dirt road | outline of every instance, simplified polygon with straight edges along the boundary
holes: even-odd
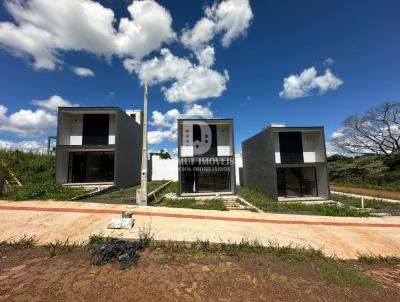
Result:
[[[144,251],[137,267],[121,271],[116,263],[106,265],[102,267],[89,266],[89,252],[80,249],[51,258],[46,248],[38,248],[18,250],[11,248],[0,249],[0,301],[167,301],[380,301],[400,301],[400,280],[395,278],[400,275],[400,265],[361,266],[357,268],[364,276],[374,276],[378,280],[376,285],[366,284],[353,285],[335,281],[327,275],[306,264],[298,264],[258,255],[251,255],[239,258],[215,254],[184,254],[167,252],[162,250]]]

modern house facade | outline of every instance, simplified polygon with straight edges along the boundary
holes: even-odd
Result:
[[[142,137],[142,112],[137,110],[123,111],[116,107],[60,107],[58,111],[58,119],[56,153],[56,170],[55,177],[57,182],[66,185],[88,186],[92,185],[113,186],[119,188],[131,186],[140,183]]]
[[[329,181],[326,157],[326,152],[324,131],[324,127],[286,127],[282,125],[271,125],[252,137],[242,142],[243,170],[243,178],[245,186],[256,188],[276,200],[307,199],[321,198],[322,199],[330,199]]]
[[[179,192],[181,196],[196,195],[235,194],[235,168],[233,119],[178,119],[178,164]]]

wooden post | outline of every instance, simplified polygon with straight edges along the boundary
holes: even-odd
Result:
[[[364,196],[361,196],[361,206],[364,210]]]

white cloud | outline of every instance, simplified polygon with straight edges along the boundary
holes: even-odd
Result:
[[[72,71],[77,75],[83,77],[94,77],[95,75],[93,71],[87,68],[81,67],[72,67]]]
[[[78,104],[74,104],[68,101],[57,95],[52,95],[49,99],[45,100],[35,100],[31,103],[39,107],[45,108],[51,111],[57,111],[59,107],[76,107],[80,106]]]
[[[177,119],[189,118],[213,118],[213,113],[210,108],[210,105],[206,106],[195,104],[185,106],[182,113],[176,109],[172,109],[168,111],[164,114],[158,111],[153,111],[152,116],[152,121],[149,123],[157,129],[153,131],[149,131],[148,136],[149,144],[160,144],[166,141],[176,141],[177,137]]]
[[[148,140],[149,144],[159,144],[163,143],[165,140],[172,141],[176,141],[177,137],[177,134],[178,133],[167,130],[163,131],[159,130],[154,130],[156,131],[149,131],[148,134]]]
[[[189,104],[199,100],[214,97],[219,97],[226,88],[226,82],[230,79],[226,70],[223,74],[201,65],[194,65],[188,59],[175,56],[167,49],[162,49],[160,58],[156,57],[150,60],[144,61],[140,61],[132,59],[125,59],[124,64],[125,68],[131,72],[136,72],[141,82],[147,80],[150,85],[161,83],[168,81],[173,81],[171,86],[162,88],[165,97],[170,103],[183,102]]]
[[[217,32],[223,32],[222,43],[223,47],[228,47],[234,39],[242,35],[246,34],[247,28],[248,28],[253,17],[253,15],[250,4],[248,0],[228,0],[220,2],[218,5],[215,1],[213,6],[206,9],[206,13],[207,17],[214,21]]]
[[[205,16],[196,23],[192,29],[184,29],[181,36],[181,42],[187,47],[193,50],[202,48],[212,40],[217,33],[222,33],[222,46],[227,47],[231,44],[233,40],[240,36],[245,34],[253,17],[253,15],[250,4],[248,0],[226,0],[218,3],[216,2],[211,6],[205,7]]]
[[[100,3],[88,0],[24,0],[20,1],[6,0],[5,6],[16,22],[0,22],[0,44],[10,49],[15,55],[33,58],[33,66],[37,69],[48,69],[53,70],[61,60],[59,55],[61,51],[84,51],[109,58],[113,55],[133,57],[139,59],[160,47],[162,43],[173,40],[176,36],[171,27],[172,23],[172,18],[167,10],[154,1],[150,0],[139,1],[135,0],[127,7],[131,18],[121,18],[118,26],[118,30],[114,28],[115,16],[112,10],[101,5]]]
[[[170,103],[175,103],[179,102],[192,103],[198,100],[213,97],[219,97],[226,88],[226,83],[229,79],[228,73],[226,70],[223,75],[220,73],[202,66],[196,66],[189,69],[184,77],[180,78],[175,82],[174,82],[170,88],[163,88],[163,91],[166,98]]]
[[[328,58],[324,60],[323,65],[325,66],[329,66],[334,64],[335,62],[336,61],[332,58]]]
[[[341,130],[336,130],[338,131],[333,132],[331,136],[333,140],[334,139],[337,139],[343,137],[344,134],[343,133]]]
[[[196,49],[203,46],[208,43],[212,40],[215,34],[215,23],[211,20],[206,17],[201,18],[191,30],[187,28],[183,30],[181,38],[181,42],[186,46],[191,49]]]
[[[288,99],[292,99],[304,97],[309,96],[313,90],[317,89],[321,95],[325,93],[329,90],[336,90],[339,86],[343,84],[342,80],[334,75],[333,76],[332,72],[327,68],[324,75],[317,76],[317,72],[314,66],[306,69],[299,75],[291,75],[284,79],[283,91],[278,94],[282,98]]]
[[[27,141],[13,142],[2,140],[0,138],[0,149],[5,150],[17,150],[27,152],[34,152],[43,153],[47,152],[47,142],[43,141],[44,142],[28,140],[30,141]]]
[[[132,59],[126,59],[124,62],[124,67],[130,72],[136,72],[138,76],[142,83],[147,80],[149,85],[156,84],[175,79],[181,78],[184,76],[188,69],[192,67],[192,65],[190,61],[184,58],[180,58],[172,54],[169,49],[161,49],[161,58],[154,57],[153,59],[145,61],[140,61]]]
[[[215,59],[215,51],[213,47],[211,46],[206,46],[206,47],[199,50],[196,50],[195,53],[200,65],[207,67],[211,67],[214,63]]]
[[[7,117],[6,114],[8,109],[0,104],[0,132],[11,132],[21,136],[38,136],[43,134],[48,131],[52,128],[56,126],[57,117],[41,109],[35,111],[22,109],[14,113]]]

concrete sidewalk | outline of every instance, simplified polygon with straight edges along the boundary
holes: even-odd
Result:
[[[154,207],[142,207],[122,205],[75,202],[43,201],[9,202],[0,201],[0,240],[6,240],[24,235],[35,236],[42,242],[51,242],[68,239],[72,241],[81,242],[86,240],[92,234],[102,234],[130,238],[138,238],[139,229],[150,229],[157,240],[182,240],[191,241],[199,239],[215,242],[239,241],[243,239],[256,239],[264,244],[274,240],[283,245],[294,244],[305,245],[320,248],[328,255],[335,255],[345,258],[354,258],[359,253],[368,253],[400,256],[400,217],[370,218],[328,217],[319,216],[258,213],[243,211],[232,211],[228,212]],[[136,222],[135,227],[131,230],[107,230],[106,226],[110,219],[125,210],[133,211]]]

